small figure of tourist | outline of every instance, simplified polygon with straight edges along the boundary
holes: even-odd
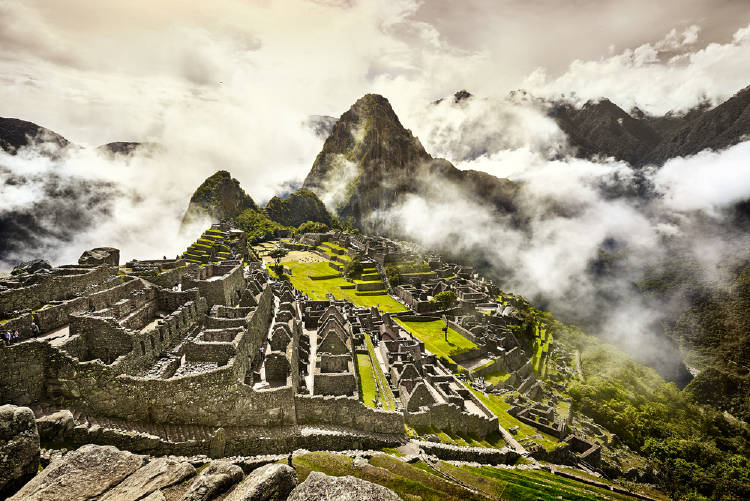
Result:
[[[19,334],[17,330],[15,330],[13,334],[12,341],[13,343],[17,343],[18,342],[20,338]]]
[[[287,459],[288,464],[291,468],[293,465],[293,453],[290,452]]]
[[[31,326],[32,336],[36,337],[37,336],[40,334],[40,330],[38,325],[34,322],[32,322]]]
[[[11,341],[11,333],[8,331],[4,331],[2,335],[2,341],[5,343],[3,344],[9,345]]]

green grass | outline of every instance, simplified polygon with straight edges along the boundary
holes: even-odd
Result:
[[[323,242],[322,245],[325,245],[331,248],[341,250],[346,250],[346,248],[341,246],[337,244],[332,242],[326,241],[327,242]]]
[[[546,327],[543,324],[537,323],[535,329],[535,345],[536,349],[532,359],[532,364],[535,372],[540,375],[544,374],[545,367],[547,362],[547,357],[542,357],[543,352],[549,354],[549,346],[552,340],[552,335],[547,333]]]
[[[451,431],[441,430],[432,427],[420,430],[419,434],[423,440],[426,435],[434,435],[440,439],[442,443],[451,445],[477,447],[490,448],[501,448],[507,445],[500,432],[493,433],[482,439],[475,436],[461,435],[455,433]]]
[[[373,369],[370,360],[369,355],[365,354],[357,354],[358,371],[360,386],[360,399],[368,406],[374,408],[378,399],[376,389],[376,383],[374,378]]]
[[[499,371],[493,373],[487,374],[483,376],[486,382],[490,384],[497,384],[506,380],[512,375],[505,372]]]
[[[513,470],[484,466],[480,467],[470,466],[457,467],[440,461],[438,465],[440,470],[445,472],[465,483],[484,492],[497,499],[508,500],[555,500],[559,499],[572,500],[613,499],[633,499],[628,496],[615,493],[607,489],[588,485],[539,470]]]
[[[300,483],[305,480],[311,471],[319,471],[329,475],[338,476],[349,475],[382,485],[392,490],[404,500],[412,500],[421,499],[427,501],[460,500],[478,500],[482,498],[459,486],[447,481],[438,474],[431,472],[431,468],[425,464],[421,469],[386,455],[375,455],[368,464],[361,468],[354,466],[352,459],[346,456],[324,452],[311,452],[306,454],[297,456],[293,460],[293,465],[298,475]]]
[[[493,414],[498,417],[498,423],[507,430],[512,427],[519,426],[518,432],[514,437],[517,441],[522,441],[526,438],[533,436],[533,440],[546,448],[554,447],[560,442],[557,438],[546,434],[527,424],[520,421],[506,412],[512,406],[496,395],[486,394],[474,389],[467,385],[467,386]],[[541,436],[541,440],[537,435]]]
[[[292,270],[291,281],[293,286],[315,300],[327,300],[326,294],[331,293],[335,298],[347,300],[358,306],[367,307],[375,306],[382,312],[392,313],[406,311],[406,307],[386,293],[372,296],[357,296],[355,289],[341,289],[342,286],[351,286],[352,284],[341,277],[323,280],[312,280],[308,276],[326,276],[338,273],[325,262],[306,263],[291,261],[281,263]]]
[[[381,485],[392,490],[404,500],[446,501],[451,500],[467,501],[492,499],[511,500],[557,500],[632,499],[627,496],[616,494],[609,490],[588,485],[538,470],[503,469],[488,466],[478,467],[465,466],[457,467],[441,461],[434,467],[424,462],[406,463],[389,454],[376,454],[363,466],[355,466],[353,460],[347,456],[325,452],[311,452],[294,457],[293,464],[301,483],[305,480],[311,471],[319,471],[328,475],[338,476],[349,475]],[[476,494],[450,479],[450,476],[481,492]]]
[[[425,322],[410,322],[397,319],[397,322],[419,339],[423,341],[426,349],[438,356],[447,358],[452,360],[451,356],[468,351],[477,347],[475,343],[467,339],[457,332],[452,329],[448,330],[447,342],[443,330],[445,324],[440,320]]]
[[[380,365],[377,361],[378,360],[374,350],[374,347],[370,338],[369,335],[365,335],[365,342],[370,354],[371,359],[374,364],[374,373],[376,380],[382,391],[381,392],[380,399],[382,407],[387,410],[395,410],[396,407],[395,402],[395,398]]]

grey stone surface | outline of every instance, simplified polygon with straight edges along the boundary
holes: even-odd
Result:
[[[265,501],[286,500],[290,492],[296,487],[298,480],[297,475],[294,469],[286,465],[280,464],[269,464],[251,472],[242,483],[237,486],[226,498],[225,501]]]
[[[4,497],[17,489],[37,473],[40,457],[40,443],[33,412],[29,408],[3,404],[0,408],[0,498]]]
[[[44,416],[36,420],[36,424],[39,432],[40,439],[54,441],[62,441],[67,433],[71,432],[74,426],[74,418],[72,412],[68,410],[63,410]]]
[[[51,270],[52,267],[48,261],[41,259],[34,259],[36,260],[26,261],[14,266],[11,275],[30,274],[36,273],[38,271],[47,270]]]
[[[100,248],[96,248],[84,251],[78,261],[79,264],[84,265],[104,265],[119,266],[120,252],[118,249],[109,247],[102,247]]]
[[[363,501],[368,500],[391,501],[402,500],[399,496],[389,489],[373,483],[350,476],[336,477],[313,471],[308,475],[307,479],[292,491],[287,501],[304,501],[308,500],[325,501]]]
[[[129,452],[121,451],[111,446],[86,445],[54,461],[50,465],[37,475],[10,499],[14,501],[64,501],[87,500],[100,495],[121,482],[144,464],[146,458]]]
[[[105,501],[124,501],[131,500],[135,501],[155,491],[181,482],[195,475],[197,470],[189,463],[178,461],[172,458],[157,458],[145,465],[104,495],[100,500]]]
[[[181,499],[181,501],[206,501],[214,498],[227,490],[233,485],[242,480],[243,476],[243,472],[241,468],[226,461],[214,461],[201,472]]]

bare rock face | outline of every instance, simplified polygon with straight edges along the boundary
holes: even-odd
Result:
[[[26,261],[21,263],[15,266],[11,272],[13,276],[25,274],[32,274],[41,271],[48,271],[52,269],[51,265],[48,261],[41,259],[34,259],[36,260]]]
[[[70,410],[61,410],[59,411],[42,417],[36,420],[36,423],[40,438],[44,440],[55,441],[62,441],[67,433],[71,432],[74,426],[74,417]]]
[[[115,501],[138,500],[158,490],[178,483],[195,475],[196,471],[192,465],[186,462],[180,462],[172,458],[157,458],[142,467],[102,497],[100,501]]]
[[[37,473],[40,459],[40,442],[33,413],[28,407],[19,407],[12,405],[2,405],[0,409],[0,499],[14,492]]]
[[[97,497],[122,481],[142,466],[146,462],[146,457],[119,450],[111,446],[86,445],[55,460],[14,495],[10,499],[14,501],[59,501],[85,500]]]
[[[119,266],[120,254],[119,249],[108,247],[103,247],[99,248],[96,248],[85,251],[78,260],[79,265],[92,265],[97,266],[102,265]]]
[[[297,485],[298,480],[297,475],[294,469],[286,465],[280,464],[268,464],[251,472],[240,485],[239,485],[226,497],[225,501],[267,501],[286,500],[290,493]]]
[[[391,490],[376,484],[350,476],[335,477],[312,471],[305,481],[292,491],[287,501],[302,501],[314,499],[318,501],[358,501],[362,500],[397,501],[402,499]]]
[[[243,477],[243,472],[241,468],[226,461],[215,461],[205,468],[183,496],[180,501],[207,501],[216,497],[227,490],[233,485],[241,481]]]

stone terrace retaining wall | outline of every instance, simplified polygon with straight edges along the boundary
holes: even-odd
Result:
[[[449,444],[435,443],[423,441],[416,441],[420,448],[426,453],[442,460],[457,461],[477,462],[485,464],[514,464],[520,455],[513,450],[506,447],[499,449],[476,447],[462,447]]]
[[[468,413],[453,404],[444,403],[432,406],[427,409],[416,412],[407,412],[404,417],[407,423],[418,429],[426,429],[432,427],[443,430],[449,430],[460,435],[470,435],[484,438],[490,434],[498,431],[498,421],[496,416],[489,417]]]
[[[393,434],[404,434],[404,416],[400,413],[375,409],[365,406],[358,398],[343,396],[318,396],[296,395],[295,401],[297,416],[297,422],[301,424],[327,424],[344,426],[370,432]]]
[[[60,300],[69,299],[83,292],[88,288],[104,282],[111,277],[116,276],[116,267],[101,266],[96,268],[87,269],[82,273],[77,273],[78,269],[72,268],[69,275],[54,274],[40,283],[17,289],[11,289],[0,292],[0,314],[16,310],[35,309],[54,300]]]

